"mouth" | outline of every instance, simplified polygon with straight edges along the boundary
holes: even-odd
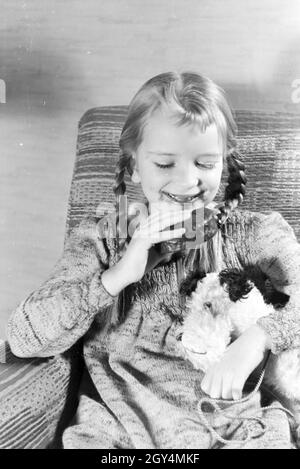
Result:
[[[173,194],[168,192],[162,191],[163,194],[169,199],[173,201],[181,204],[193,202],[201,198],[202,198],[206,191],[203,189],[196,194],[194,195],[183,195]]]

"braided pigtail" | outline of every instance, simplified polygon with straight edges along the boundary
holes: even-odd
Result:
[[[124,207],[127,211],[127,205],[121,204],[121,198],[126,192],[125,176],[126,168],[131,176],[132,173],[130,165],[132,157],[121,150],[116,166],[115,175],[115,182],[113,186],[113,191],[115,195],[116,232],[117,248],[117,257],[120,259],[122,252],[125,248],[126,238],[121,236],[121,228],[120,217],[124,217],[127,224],[127,213],[124,213]],[[106,321],[106,327],[113,327],[119,324],[125,317],[125,313],[127,306],[127,299],[126,301],[128,286],[119,293],[117,303],[113,309],[112,308],[110,319]]]
[[[131,157],[125,153],[121,152],[118,160],[116,165],[115,178],[115,182],[113,186],[113,193],[114,191],[116,202],[115,200],[116,223],[117,231],[116,233],[118,245],[118,252],[120,253],[123,249],[125,245],[126,239],[120,236],[120,223],[119,225],[120,216],[127,216],[127,214],[123,213],[121,207],[120,200],[121,196],[125,194],[126,190],[125,177],[126,168],[130,175],[130,165]]]
[[[129,157],[125,154],[121,152],[120,153],[116,166],[115,175],[115,182],[113,186],[113,191],[117,201],[119,196],[124,194],[126,190],[126,185],[124,180],[126,168],[128,167],[128,165],[130,157]]]
[[[224,204],[220,208],[219,220],[219,224],[223,225],[230,214],[238,205],[242,203],[244,198],[245,192],[245,187],[247,180],[245,173],[245,164],[240,160],[241,156],[239,152],[235,148],[228,152],[226,159],[228,171],[229,174],[226,189],[225,187]]]

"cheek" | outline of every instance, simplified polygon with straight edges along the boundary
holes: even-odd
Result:
[[[208,194],[207,198],[206,203],[209,203],[213,201],[218,192],[220,186],[221,178],[221,173],[216,171],[214,174],[211,174],[204,179],[203,180],[203,181],[206,186],[208,190]]]
[[[221,180],[222,172],[223,171],[217,170],[216,170],[209,173],[203,175],[203,180],[204,182],[207,186],[210,191],[213,192],[219,188]]]
[[[147,168],[145,167],[140,171],[141,181],[141,187],[144,194],[148,201],[152,202],[160,200],[162,188],[168,183],[168,175],[162,174],[156,170],[153,166],[148,166]],[[168,173],[168,171],[165,172]]]
[[[171,180],[171,175],[170,171],[166,170],[158,170],[152,165],[147,165],[140,171],[141,181],[143,187],[148,190],[157,192],[166,184]]]

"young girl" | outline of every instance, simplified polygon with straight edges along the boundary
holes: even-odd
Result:
[[[87,373],[81,389],[79,406],[74,424],[65,430],[63,440],[64,448],[215,448],[216,442],[201,422],[197,413],[197,402],[205,393],[214,398],[239,399],[248,376],[261,362],[267,349],[277,354],[286,349],[300,346],[300,248],[292,229],[279,213],[241,211],[236,207],[243,200],[246,180],[243,164],[236,149],[236,126],[223,90],[207,78],[194,73],[164,73],[147,81],[132,99],[120,139],[120,156],[116,171],[116,209],[125,191],[124,175],[127,168],[134,184],[140,184],[146,200],[146,211],[140,211],[139,224],[126,241],[118,236],[121,216],[87,217],[70,235],[64,253],[46,282],[23,302],[10,317],[7,330],[9,343],[14,354],[21,357],[52,356],[68,350],[80,337],[84,336],[84,355]],[[180,294],[180,282],[193,270],[200,267],[207,272],[218,271],[226,267],[241,267],[252,262],[258,263],[276,289],[290,296],[288,304],[272,315],[261,319],[230,346],[223,359],[204,376],[182,357],[179,351],[177,331],[185,314],[185,303]],[[217,226],[198,246],[164,254],[159,243],[181,238],[185,231],[184,226],[174,231],[167,228],[189,218],[191,210],[197,207],[215,209]],[[290,448],[289,422],[284,412],[267,412],[268,432],[263,436],[240,446],[249,448]],[[228,168],[229,177],[223,204],[217,206],[214,200],[218,192],[224,165]],[[233,406],[241,414],[260,407],[259,393],[247,402]],[[243,436],[243,425],[222,425],[221,431],[235,439]],[[135,213],[132,205],[128,213]]]

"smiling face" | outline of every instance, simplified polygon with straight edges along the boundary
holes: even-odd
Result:
[[[214,200],[219,188],[223,166],[223,149],[222,142],[215,124],[210,125],[203,133],[198,123],[181,126],[176,125],[169,111],[158,110],[149,118],[143,132],[143,140],[133,157],[136,162],[136,182],[140,182],[151,209],[151,204],[162,202],[172,205],[180,203],[190,203],[196,208],[199,203],[207,205]],[[206,190],[197,198],[191,199],[186,196],[198,195],[202,187]]]

